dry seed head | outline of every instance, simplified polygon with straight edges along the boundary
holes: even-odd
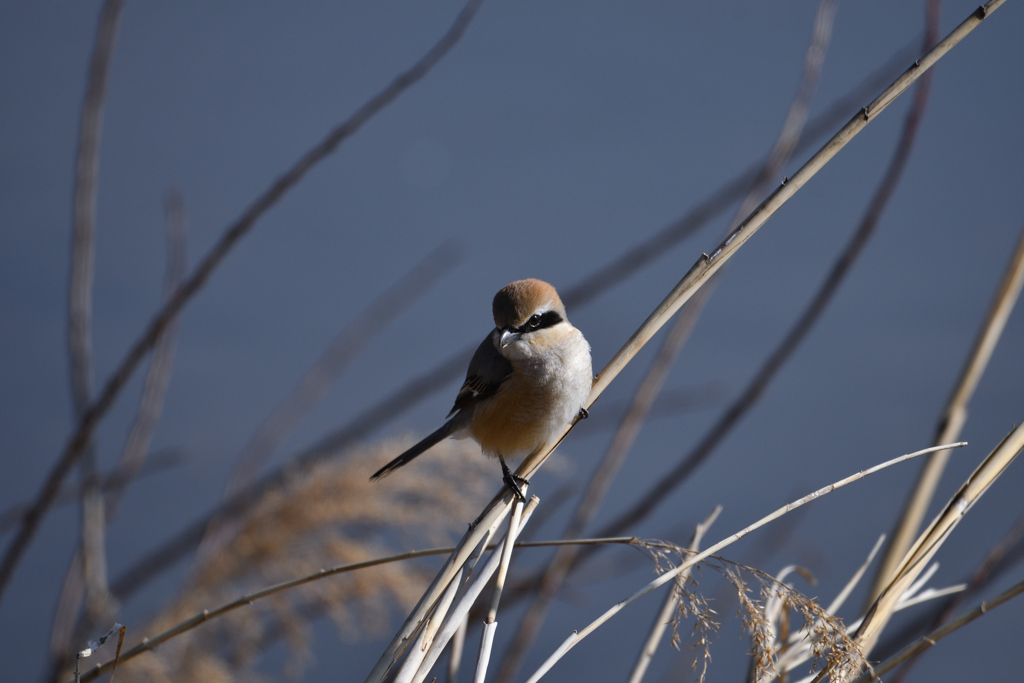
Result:
[[[267,586],[335,566],[373,559],[410,549],[450,544],[494,491],[496,474],[490,461],[480,456],[479,448],[467,441],[446,441],[438,445],[437,457],[409,466],[417,469],[408,476],[389,479],[385,485],[372,485],[367,477],[396,451],[414,443],[412,439],[376,444],[333,462],[324,462],[293,478],[284,488],[267,492],[243,519],[221,526],[177,597],[148,624],[133,630],[136,640],[165,630],[198,613]],[[118,667],[118,681],[221,683],[260,680],[252,668],[266,648],[282,639],[291,653],[283,671],[289,679],[299,678],[310,656],[309,639],[312,621],[321,616],[330,616],[344,638],[353,640],[386,632],[391,627],[390,618],[413,605],[430,579],[429,561],[392,563],[314,581],[236,610],[167,642],[158,648]]]

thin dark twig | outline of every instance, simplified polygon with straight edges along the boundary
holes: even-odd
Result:
[[[371,406],[340,428],[328,434],[292,458],[282,467],[265,475],[250,489],[221,502],[217,508],[182,530],[138,561],[112,583],[112,593],[123,599],[194,549],[201,540],[206,526],[213,517],[240,514],[265,491],[286,481],[291,473],[332,456],[409,410],[424,399],[442,390],[463,373],[476,346],[475,342],[454,353],[436,366],[413,378],[376,404]],[[711,196],[695,206],[683,216],[622,256],[569,289],[562,298],[568,308],[585,305],[689,236],[731,205],[747,191],[764,164],[763,159],[729,181]],[[878,89],[888,84],[917,49],[907,45],[846,95],[830,104],[823,113],[808,123],[795,152],[803,151],[850,116]]]
[[[109,379],[100,394],[85,411],[59,459],[47,476],[17,535],[8,548],[0,565],[0,598],[5,589],[20,558],[71,467],[80,456],[98,423],[110,408],[118,394],[165,329],[204,284],[212,273],[240,239],[247,234],[259,218],[271,208],[313,168],[370,119],[409,87],[419,81],[459,40],[483,0],[469,0],[445,35],[410,69],[400,75],[307,153],[290,169],[276,180],[225,232],[171,299],[159,311]]]
[[[659,478],[656,484],[639,496],[635,505],[604,527],[599,535],[610,535],[632,526],[644,518],[702,464],[755,404],[777,373],[793,354],[827,308],[840,285],[870,238],[899,181],[913,146],[922,116],[927,105],[932,75],[930,71],[923,74],[917,87],[912,105],[906,117],[898,144],[885,175],[856,231],[832,267],[824,282],[792,328],[766,360],[745,389],[704,437],[674,469]]]

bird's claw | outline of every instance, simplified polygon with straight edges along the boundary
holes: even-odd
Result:
[[[500,459],[503,477],[502,478],[503,482],[521,502],[526,503],[525,495],[520,487],[520,483],[524,486],[529,486],[529,481],[525,478],[515,474],[508,467],[504,460]]]
[[[578,419],[584,420],[588,418],[589,418],[589,412],[585,407],[581,407],[578,415]]]

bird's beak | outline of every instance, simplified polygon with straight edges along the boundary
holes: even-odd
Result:
[[[499,342],[500,348],[504,348],[510,344],[516,341],[520,338],[520,333],[507,327],[500,330],[500,338]]]

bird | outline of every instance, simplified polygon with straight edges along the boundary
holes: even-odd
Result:
[[[567,426],[589,416],[585,405],[592,388],[593,378],[590,346],[581,332],[568,321],[564,305],[552,284],[536,279],[523,279],[511,283],[500,289],[493,298],[492,311],[495,326],[480,344],[470,361],[465,380],[443,425],[374,473],[370,480],[379,480],[407,464],[446,438],[471,438],[478,442],[484,455],[496,457],[501,462],[503,483],[521,500],[525,500],[520,484],[527,485],[528,481],[511,472],[505,460],[537,453]]]

